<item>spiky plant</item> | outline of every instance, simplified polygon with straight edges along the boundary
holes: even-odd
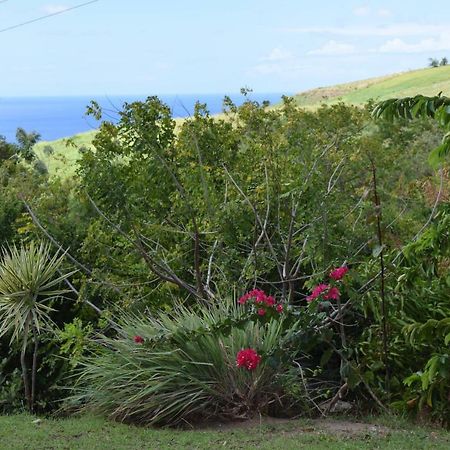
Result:
[[[51,313],[54,309],[48,304],[68,291],[59,288],[60,284],[75,272],[61,274],[60,269],[65,253],[58,251],[52,256],[50,246],[43,243],[38,245],[32,243],[25,247],[12,246],[2,249],[0,265],[0,337],[11,334],[11,344],[15,341],[21,341],[21,364],[25,395],[30,411],[34,409],[35,390],[37,366],[37,354],[39,343],[39,336],[43,330],[51,325]],[[34,347],[30,388],[26,358],[26,352],[32,335]]]
[[[178,305],[169,313],[137,316],[125,315],[121,319],[122,330],[117,337],[99,336],[98,346],[90,356],[82,359],[79,381],[71,400],[84,409],[104,414],[117,420],[146,424],[172,425],[209,417],[246,418],[258,411],[264,411],[275,402],[280,402],[281,393],[276,379],[277,369],[271,365],[269,356],[279,346],[283,333],[283,320],[272,320],[266,323],[241,319],[239,308],[229,302],[224,301],[219,304],[200,307],[194,310]],[[249,371],[236,365],[236,355],[243,348],[255,348],[263,357],[256,370]]]

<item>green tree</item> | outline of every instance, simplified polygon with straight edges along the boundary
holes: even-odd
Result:
[[[61,274],[60,270],[65,254],[58,252],[51,256],[50,246],[43,244],[37,245],[32,242],[28,247],[18,248],[14,246],[3,250],[2,259],[0,263],[0,337],[11,334],[11,342],[20,341],[22,346],[21,359],[22,375],[25,395],[30,413],[34,410],[39,339],[41,333],[52,326],[51,313],[54,311],[50,303],[68,291],[59,287],[60,284],[75,272]],[[29,371],[26,357],[27,349],[31,339],[34,344],[31,373],[31,383],[29,379]]]
[[[429,159],[430,163],[434,166],[438,166],[450,152],[450,98],[440,94],[433,97],[418,95],[414,97],[408,97],[395,99],[391,99],[378,103],[373,111],[373,116],[377,118],[384,118],[391,121],[397,118],[410,119],[429,117],[434,118],[444,130],[445,134],[440,145],[430,152]]]
[[[19,158],[23,159],[28,162],[32,162],[36,157],[36,156],[33,150],[34,145],[40,140],[40,134],[34,131],[30,132],[26,132],[23,128],[18,128],[16,132],[16,139],[18,143],[17,148],[17,154]]]
[[[434,68],[439,66],[439,60],[435,58],[429,58],[429,67],[433,67]]]

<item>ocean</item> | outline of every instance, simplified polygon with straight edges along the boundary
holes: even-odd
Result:
[[[139,100],[144,100],[147,96],[113,96],[109,97],[100,95],[88,97],[0,97],[0,135],[5,137],[7,141],[14,142],[16,130],[19,126],[28,132],[35,131],[41,134],[41,140],[47,141],[67,137],[97,128],[99,123],[91,117],[85,116],[86,108],[92,99],[96,101],[106,110],[113,111],[121,108],[124,102],[129,102]],[[211,114],[216,114],[222,112],[222,102],[225,94],[200,94],[198,95],[160,95],[160,99],[172,109],[173,117],[186,117],[193,113],[194,106],[196,102],[206,103]],[[249,99],[256,101],[268,100],[272,104],[280,102],[282,94],[276,93],[263,94],[249,93]],[[241,94],[231,94],[231,98],[238,105],[242,104],[245,99]]]

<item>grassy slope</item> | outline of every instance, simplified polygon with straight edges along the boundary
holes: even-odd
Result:
[[[393,97],[413,96],[419,94],[429,95],[430,96],[435,95],[442,91],[444,95],[450,96],[450,66],[422,69],[418,70],[360,81],[327,87],[319,88],[297,94],[295,97],[297,102],[301,106],[316,107],[322,103],[333,103],[340,101],[357,105],[361,105],[371,99],[378,100],[382,100]]]
[[[396,450],[431,449],[450,449],[450,433],[442,430],[427,429],[389,419],[388,428],[371,424],[353,424],[336,420],[320,421],[300,421],[257,423],[245,423],[232,427],[226,425],[197,430],[186,431],[165,429],[140,428],[109,422],[104,419],[87,416],[62,420],[42,419],[39,423],[34,423],[34,418],[26,415],[0,416],[0,448],[5,450],[28,449],[87,449],[92,450],[105,449],[109,450],[136,449],[246,449],[289,450],[304,449],[315,450],[352,449],[359,450],[379,448]]]
[[[35,151],[39,159],[40,159],[46,164],[50,174],[63,177],[71,175],[76,171],[76,162],[80,155],[79,150],[80,147],[89,147],[95,135],[96,131],[94,130],[87,132],[78,134],[70,138],[73,145],[68,144],[68,139],[66,138],[53,141],[42,141],[35,145]],[[49,156],[44,153],[43,149],[48,145],[52,146],[54,153]]]

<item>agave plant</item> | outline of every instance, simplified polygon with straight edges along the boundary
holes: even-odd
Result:
[[[22,341],[21,364],[25,395],[30,411],[34,409],[35,390],[37,366],[37,354],[39,343],[39,336],[43,330],[50,326],[52,321],[50,315],[53,310],[49,303],[53,300],[62,296],[67,290],[59,288],[59,284],[75,272],[61,274],[60,269],[65,253],[58,250],[52,257],[50,246],[42,243],[38,245],[32,243],[27,247],[19,247],[13,246],[2,249],[2,257],[0,263],[0,337],[11,334],[11,342]],[[31,380],[31,390],[30,387],[26,357],[26,352],[32,335],[34,346]]]

